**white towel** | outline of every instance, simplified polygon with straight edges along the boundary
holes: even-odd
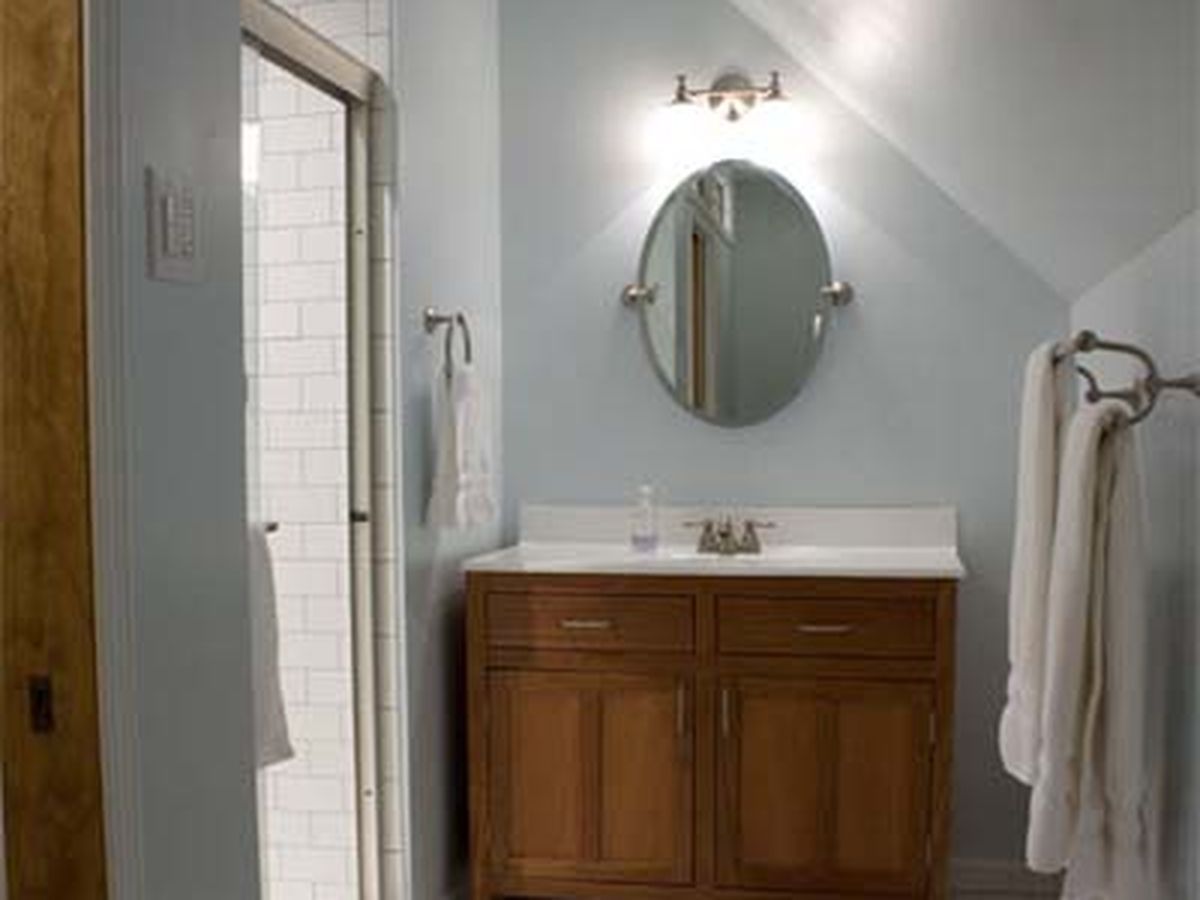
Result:
[[[280,674],[278,622],[271,552],[265,527],[257,525],[251,527],[249,538],[249,582],[255,724],[256,763],[260,769],[291,759],[295,754],[290,738]]]
[[[1069,384],[1071,365],[1055,366],[1055,343],[1046,343],[1032,353],[1026,367],[1021,416],[1014,543],[1009,598],[1009,673],[1006,704],[999,727],[1000,754],[1006,771],[1026,785],[1033,785],[1041,736],[1041,710],[1044,675],[1046,617],[1060,457],[1064,421],[1071,406]]]
[[[1031,803],[1027,853],[1030,868],[1045,872],[1067,870],[1063,896],[1075,900],[1128,900],[1159,897],[1154,882],[1155,819],[1152,776],[1147,749],[1148,605],[1141,478],[1135,440],[1124,405],[1109,401],[1080,410],[1070,428],[1064,457],[1049,599],[1050,608],[1042,746]]]
[[[428,525],[440,528],[467,528],[491,522],[496,515],[491,460],[490,423],[482,381],[471,363],[455,365],[452,376],[441,375],[434,380],[440,387],[434,401],[436,456],[434,480],[427,513]]]

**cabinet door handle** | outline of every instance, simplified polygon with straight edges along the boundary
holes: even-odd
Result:
[[[682,682],[678,685],[676,698],[677,702],[677,715],[676,719],[677,735],[681,740],[686,736],[687,730],[687,712],[686,708],[687,698],[687,692],[686,685]]]
[[[613,629],[613,622],[610,620],[598,619],[565,619],[560,621],[559,626],[562,630],[573,631],[607,631]]]
[[[826,636],[847,635],[852,633],[856,630],[854,625],[846,624],[830,624],[826,625],[809,623],[802,623],[796,627],[796,631],[804,635],[819,636]]]
[[[731,731],[731,697],[729,687],[723,687],[721,694],[721,727],[723,738],[729,738]]]

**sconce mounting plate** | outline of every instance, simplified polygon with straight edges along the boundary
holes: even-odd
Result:
[[[758,102],[760,91],[746,74],[738,70],[729,70],[719,75],[712,85],[708,93],[708,102],[710,109],[721,114],[731,122],[738,121],[750,112]]]

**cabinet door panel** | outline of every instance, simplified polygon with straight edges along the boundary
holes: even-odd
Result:
[[[587,878],[652,883],[679,883],[690,879],[691,865],[693,792],[690,681],[681,677],[549,672],[503,672],[490,675],[492,713],[489,721],[490,769],[493,788],[493,869],[527,877]]]
[[[928,691],[922,687],[883,686],[846,690],[838,700],[836,726],[836,833],[833,868],[837,874],[876,886],[915,889],[924,883],[930,795],[931,701]]]
[[[690,870],[692,819],[691,746],[688,737],[691,716],[688,684],[674,678],[610,678],[600,693],[600,756],[599,861],[601,866],[627,878],[638,877],[661,882],[686,880]]]
[[[825,717],[821,700],[811,686],[791,681],[746,680],[722,686],[720,701],[722,760],[722,813],[719,831],[720,882],[745,887],[785,887],[807,883],[818,871],[824,857],[822,823],[828,807],[823,786]]]
[[[564,874],[577,869],[587,856],[588,844],[586,808],[588,780],[586,753],[588,694],[574,679],[529,673],[506,673],[493,676],[491,734],[492,775],[495,787],[496,861],[507,868],[529,874],[538,873]]]
[[[854,684],[801,679],[744,677],[725,681],[721,686],[720,797],[718,808],[718,855],[720,884],[727,887],[827,891],[860,891],[912,894],[921,892],[927,880],[926,840],[929,832],[931,690],[926,686],[905,684]]]

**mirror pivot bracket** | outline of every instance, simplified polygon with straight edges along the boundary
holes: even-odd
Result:
[[[821,295],[829,300],[833,307],[843,307],[849,305],[856,297],[855,290],[851,284],[841,281],[835,281],[821,288]]]
[[[656,300],[658,285],[630,284],[623,289],[621,297],[625,306],[634,307],[643,304],[653,304]]]

